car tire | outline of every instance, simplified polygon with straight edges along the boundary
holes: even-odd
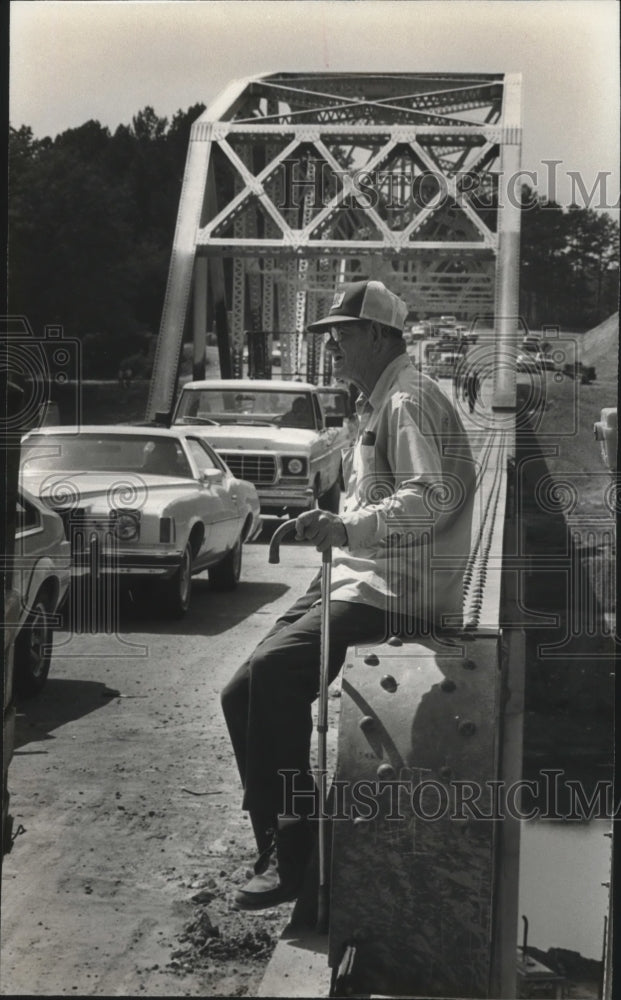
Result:
[[[181,562],[173,576],[160,584],[160,600],[162,609],[168,617],[175,619],[182,619],[189,608],[192,588],[192,549],[189,541],[185,548]]]
[[[15,641],[14,660],[14,688],[17,695],[26,698],[34,697],[43,689],[49,672],[52,652],[51,646],[53,629],[49,619],[50,610],[44,594],[38,593],[33,606]]]
[[[336,480],[330,488],[330,489],[319,497],[319,508],[326,511],[336,514],[339,514],[340,496],[340,489],[338,480]]]
[[[232,590],[236,588],[239,582],[241,574],[242,558],[243,546],[241,536],[231,551],[226,555],[222,561],[209,569],[209,578],[212,585],[219,590]]]

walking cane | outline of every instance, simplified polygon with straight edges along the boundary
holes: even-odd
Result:
[[[318,834],[319,876],[317,918],[317,932],[324,934],[328,929],[328,905],[326,789],[327,753],[327,728],[329,672],[329,615],[332,551],[330,547],[322,553],[321,590],[321,634],[317,732],[318,736],[319,810]],[[282,525],[273,533],[269,548],[269,563],[280,563],[279,546],[284,537],[295,530],[295,520],[289,520]]]

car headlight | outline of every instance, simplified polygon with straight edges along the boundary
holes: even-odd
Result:
[[[132,512],[117,512],[114,525],[115,534],[120,541],[129,541],[138,537],[139,531],[139,514]]]
[[[306,470],[306,460],[296,457],[292,457],[290,458],[283,458],[283,474],[288,475],[297,476],[305,474]]]

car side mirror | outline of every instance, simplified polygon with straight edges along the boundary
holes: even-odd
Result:
[[[198,479],[205,485],[215,484],[223,481],[224,475],[223,471],[219,469],[214,468],[201,471]]]
[[[338,414],[333,414],[325,416],[325,427],[343,427],[343,416]]]

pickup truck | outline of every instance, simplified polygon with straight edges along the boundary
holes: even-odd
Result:
[[[192,425],[195,432],[204,436],[224,460],[235,476],[252,482],[258,491],[262,515],[284,516],[299,513],[317,506],[338,513],[342,478],[341,450],[351,444],[351,431],[344,423],[344,416],[325,412],[320,388],[309,383],[286,380],[221,379],[188,382],[183,387],[173,414],[172,425]]]

